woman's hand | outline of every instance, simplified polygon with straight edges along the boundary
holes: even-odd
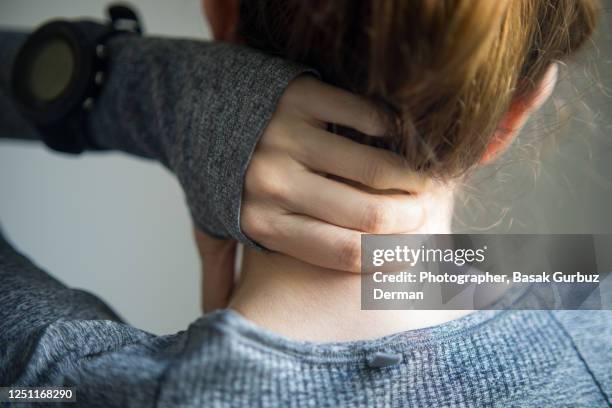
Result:
[[[240,226],[247,236],[270,250],[282,252],[309,263],[329,268],[355,272],[360,270],[360,232],[384,234],[413,231],[423,223],[423,207],[408,192],[417,193],[422,187],[422,181],[406,169],[403,159],[391,152],[357,143],[346,138],[326,131],[327,123],[335,123],[371,136],[381,136],[386,132],[382,117],[371,103],[363,98],[321,82],[311,77],[304,76],[291,83],[281,99],[276,111],[257,146],[246,175]],[[328,175],[348,180],[376,190],[398,190],[405,193],[389,195],[371,194],[335,179],[330,179]]]
[[[360,245],[362,233],[388,234],[415,231],[425,220],[424,208],[415,196],[424,186],[424,181],[407,169],[402,158],[388,151],[364,145],[326,131],[328,122],[341,125],[371,136],[382,136],[385,132],[384,121],[374,105],[365,99],[307,76],[302,76],[293,81],[285,91],[273,116],[257,146],[247,170],[241,212],[241,228],[248,237],[270,250],[281,252],[306,262],[328,268],[353,272],[360,271]],[[196,233],[203,260],[205,311],[223,306],[232,289],[235,244],[206,237],[200,233]],[[380,190],[394,190],[392,194],[380,194]],[[368,188],[379,191],[369,193]]]

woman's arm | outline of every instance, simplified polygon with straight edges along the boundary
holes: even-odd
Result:
[[[242,47],[221,43],[122,35],[108,42],[110,64],[102,91],[88,117],[88,137],[101,147],[159,160],[177,175],[184,189],[194,221],[198,228],[218,237],[229,237],[252,244],[240,231],[239,214],[244,174],[254,147],[274,111],[279,98],[290,81],[309,69]],[[39,139],[37,132],[20,117],[10,102],[10,64],[26,35],[13,33],[0,33],[0,137]]]
[[[369,101],[304,75],[294,81],[302,73],[315,73],[305,67],[244,47],[229,44],[124,35],[109,41],[109,68],[106,82],[88,117],[89,137],[99,146],[159,160],[176,174],[184,190],[196,227],[216,237],[232,238],[253,246],[252,239],[270,249],[285,252],[305,261],[336,269],[358,271],[360,232],[385,233],[406,232],[418,227],[425,216],[420,206],[409,194],[381,199],[380,195],[357,191],[327,176],[350,180],[375,189],[391,189],[418,192],[418,180],[407,170],[399,156],[351,141],[326,131],[326,123],[335,123],[375,137],[385,133],[382,118]],[[0,103],[4,108],[0,114],[0,135],[30,139],[37,138],[37,133],[17,115],[8,95],[10,63],[25,35],[0,33]],[[206,267],[209,277],[231,272],[214,267]],[[218,259],[210,259],[212,265],[222,264]]]

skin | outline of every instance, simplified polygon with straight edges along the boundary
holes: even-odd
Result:
[[[292,339],[323,342],[369,339],[403,331],[433,326],[469,314],[471,310],[443,310],[429,311],[389,310],[377,311],[361,310],[360,298],[361,288],[359,275],[329,269],[306,263],[285,254],[277,253],[265,253],[245,248],[240,280],[228,306],[260,326]],[[553,65],[534,94],[514,104],[504,118],[485,156],[487,161],[500,155],[520,130],[530,113],[534,112],[549,96],[556,82],[557,70]],[[451,226],[454,196],[457,182],[446,184],[432,184],[420,194],[420,199],[428,214],[424,223],[416,231],[422,234],[451,234]]]
[[[256,148],[246,173],[241,212],[241,228],[247,236],[270,250],[288,254],[303,261],[328,268],[358,273],[360,266],[359,246],[361,233],[394,233],[415,231],[427,218],[418,193],[426,188],[426,180],[407,169],[403,159],[392,153],[350,141],[326,130],[327,122],[342,125],[375,137],[385,133],[381,112],[366,99],[326,84],[308,76],[302,76],[291,82],[283,94],[275,111]],[[236,250],[236,242],[218,240],[195,230],[202,261],[203,309],[207,311],[226,306],[233,287],[233,269]],[[240,42],[233,33],[237,18],[237,2],[203,2],[216,40]],[[377,194],[377,190],[391,190],[394,194]],[[350,180],[351,185],[336,180]]]
[[[457,318],[472,311],[360,311],[360,279],[358,274],[346,272],[358,270],[360,253],[358,241],[342,240],[340,233],[348,226],[358,230],[379,233],[450,233],[456,180],[443,185],[423,180],[413,174],[401,173],[394,165],[384,172],[374,173],[383,176],[366,180],[356,177],[363,165],[375,159],[380,152],[364,147],[349,149],[350,142],[324,132],[315,126],[307,130],[296,118],[286,131],[262,139],[259,158],[269,163],[267,168],[258,170],[257,151],[249,171],[256,176],[259,170],[274,181],[273,185],[284,192],[285,199],[310,216],[288,213],[259,210],[258,217],[265,217],[268,230],[261,237],[265,243],[280,238],[283,244],[278,252],[262,252],[245,249],[240,278],[235,286],[233,273],[225,282],[215,282],[204,267],[204,281],[210,284],[204,298],[211,292],[222,293],[224,299],[230,299],[229,306],[260,326],[294,339],[317,341],[342,341],[377,337],[392,333],[435,325]],[[532,93],[514,101],[499,125],[482,161],[484,165],[500,155],[514,139],[530,115],[549,98],[557,79],[557,67],[553,65]],[[236,3],[231,1],[204,0],[213,32],[232,40],[237,17]],[[235,256],[224,243],[213,241],[196,231],[196,238],[204,266],[212,259],[225,259],[221,267],[233,269]],[[274,146],[291,139],[290,135],[298,129],[312,136],[306,140],[317,140],[311,145],[296,145],[284,151],[297,160],[273,156]],[[377,198],[389,203],[373,213],[351,214],[349,207],[370,208],[364,200]],[[342,182],[319,176],[321,171],[359,182]],[[250,190],[248,171],[244,202],[257,199],[257,194]],[[301,84],[300,96],[316,87],[317,81]],[[314,91],[309,102],[314,106],[323,103],[324,99],[314,102],[321,93]],[[336,143],[345,143],[334,155],[326,155]],[[321,251],[321,243],[327,245],[331,242],[343,244],[329,247],[330,253]],[[292,183],[287,175],[293,171],[301,183]],[[361,219],[360,227],[350,223],[353,215]],[[307,166],[299,167],[305,157],[310,159]],[[411,220],[404,224],[397,221],[408,216]],[[410,191],[411,195],[397,194],[397,190]],[[283,107],[279,106],[280,116],[284,115]],[[345,116],[345,123],[350,122],[351,116]],[[326,217],[327,224],[316,217]],[[304,252],[313,255],[305,260]],[[341,150],[347,153],[343,156],[337,156]],[[258,183],[251,181],[252,186],[260,187]],[[388,157],[383,161],[393,163]],[[307,174],[314,167],[317,171]],[[248,206],[242,210],[248,214]],[[327,188],[329,193],[320,193]]]

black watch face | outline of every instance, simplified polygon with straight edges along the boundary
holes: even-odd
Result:
[[[61,96],[70,84],[74,73],[75,63],[75,56],[71,46],[62,36],[56,36],[47,39],[38,45],[38,46],[30,56],[29,61],[29,65],[26,69],[27,72],[25,77],[28,90],[32,97],[37,100],[43,102],[49,102],[54,100]]]
[[[30,35],[19,51],[12,70],[12,85],[13,95],[22,113],[37,126],[48,126],[59,123],[82,107],[84,101],[94,87],[95,60],[95,42],[91,42],[77,25],[59,19],[46,24]]]

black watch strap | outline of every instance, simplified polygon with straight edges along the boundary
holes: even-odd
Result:
[[[42,140],[50,149],[61,152],[73,154],[79,154],[86,150],[107,150],[98,145],[88,136],[87,126],[87,119],[88,113],[82,108],[65,118],[61,123],[44,126],[37,126],[42,136]]]

